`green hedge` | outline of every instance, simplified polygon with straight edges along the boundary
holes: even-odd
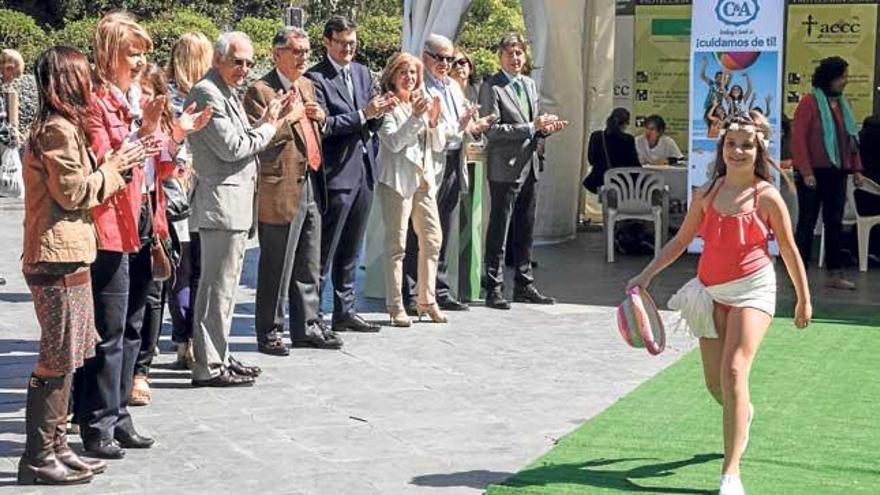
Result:
[[[64,28],[53,33],[52,39],[54,44],[70,46],[77,48],[88,56],[90,60],[95,61],[92,53],[96,27],[99,20],[98,18],[93,17],[67,23]]]
[[[39,54],[49,46],[49,36],[35,23],[33,19],[25,14],[7,9],[0,9],[0,48],[13,48],[19,51],[24,59],[28,68]]]
[[[221,32],[211,19],[188,9],[180,9],[163,15],[143,23],[145,28],[153,39],[154,45],[151,61],[163,64],[167,63],[170,57],[170,51],[174,43],[184,34],[188,32],[200,32],[213,41]]]
[[[161,12],[152,18],[142,18],[142,23],[153,38],[155,47],[150,59],[160,63],[167,63],[171,46],[184,32],[199,31],[213,41],[221,30],[220,25],[244,31],[253,39],[256,58],[263,63],[270,61],[271,38],[281,25],[280,19],[268,17],[283,10],[275,0],[142,0],[65,0],[60,8],[67,20],[61,29],[47,34],[27,14],[0,8],[0,47],[19,48],[29,66],[40,52],[53,44],[71,45],[90,55],[98,14],[111,8],[129,7],[133,13],[145,16]],[[503,34],[512,31],[525,33],[519,0],[474,0],[465,18],[457,42],[473,59],[480,75],[494,73],[499,67],[495,46]],[[400,5],[396,0],[358,0],[356,7],[353,1],[338,1],[337,10],[356,16],[359,26],[358,35],[360,43],[357,59],[375,71],[380,71],[390,56],[400,50],[403,23]],[[309,10],[314,15],[306,20],[316,61],[323,55],[322,36],[324,18],[330,6],[315,0],[307,0]],[[233,19],[241,19],[232,25]]]
[[[251,17],[245,17],[236,25],[236,29],[245,33],[251,38],[254,47],[255,57],[259,62],[269,63],[271,60],[271,43],[277,31],[283,26],[283,22],[279,19],[274,19]]]

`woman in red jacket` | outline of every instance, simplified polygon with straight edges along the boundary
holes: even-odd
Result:
[[[161,186],[162,178],[174,172],[170,162],[148,159],[142,167],[136,167],[126,188],[92,211],[98,236],[98,255],[91,267],[96,326],[100,337],[95,356],[77,373],[74,386],[76,418],[86,451],[94,457],[117,459],[124,457],[124,448],[149,448],[155,441],[137,433],[127,409],[135,363],[140,346],[147,292],[152,278],[150,243],[154,233],[161,239],[168,239],[168,227],[164,212],[164,197]],[[142,97],[137,81],[146,64],[146,53],[152,49],[152,39],[130,14],[120,12],[105,15],[98,24],[95,39],[95,77],[97,84],[85,124],[92,148],[100,165],[109,152],[121,148],[126,141],[140,140],[147,144],[152,157],[161,151],[172,152],[194,126],[191,113],[175,122],[169,138],[157,131],[165,99],[160,97],[147,101]],[[200,126],[208,120],[200,115]]]
[[[843,93],[847,83],[847,74],[848,63],[840,57],[830,57],[820,61],[812,77],[812,91],[803,96],[794,113],[792,140],[793,164],[797,171],[796,179],[799,211],[796,233],[797,246],[805,265],[809,265],[814,231],[820,209],[822,210],[825,233],[825,262],[831,274],[828,284],[831,288],[854,290],[856,285],[843,277],[841,254],[841,230],[845,201],[846,175],[853,173],[855,182],[860,183],[862,168],[859,153],[856,123],[849,105]]]

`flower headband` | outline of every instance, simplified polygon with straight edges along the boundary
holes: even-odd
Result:
[[[765,138],[765,133],[753,124],[742,124],[738,122],[731,122],[720,131],[719,136],[722,140],[723,139],[727,131],[743,131],[755,134],[757,138],[763,142],[767,148],[769,145],[769,139]]]

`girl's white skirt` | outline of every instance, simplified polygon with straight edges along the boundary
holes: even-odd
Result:
[[[684,328],[693,336],[699,338],[718,338],[713,318],[714,302],[734,307],[747,307],[757,309],[766,313],[772,317],[775,313],[776,299],[776,279],[773,263],[768,263],[765,267],[748,276],[718,285],[706,286],[697,278],[693,278],[674,294],[668,303],[669,308],[679,312],[680,320],[676,323],[677,328]]]

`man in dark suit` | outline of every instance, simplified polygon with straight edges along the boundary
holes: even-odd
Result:
[[[289,124],[278,129],[266,150],[259,154],[260,166],[258,193],[258,230],[261,253],[259,257],[255,327],[259,351],[265,354],[285,356],[290,353],[282,341],[285,318],[284,305],[288,298],[291,323],[291,339],[293,347],[310,347],[339,350],[343,342],[320,318],[320,269],[321,211],[326,203],[326,184],[321,162],[321,127],[326,119],[324,111],[316,101],[313,83],[303,77],[311,51],[307,33],[298,28],[288,27],[278,31],[272,43],[272,55],[275,67],[248,89],[244,99],[244,106],[250,120],[257,121],[270,101],[280,94],[291,94],[292,108]]]
[[[392,100],[383,96],[372,96],[372,81],[368,68],[352,61],[357,47],[356,24],[343,16],[333,16],[324,24],[323,43],[328,55],[305,74],[314,82],[317,100],[328,114],[324,130],[323,157],[328,190],[327,207],[323,217],[321,248],[321,272],[322,288],[328,272],[332,270],[331,280],[334,288],[332,326],[333,331],[347,331],[376,332],[380,328],[376,324],[367,322],[356,313],[354,288],[359,252],[363,243],[372,200],[375,171],[375,150],[372,143],[372,134],[380,127],[384,113],[388,110]]]
[[[521,35],[508,33],[499,44],[499,55],[502,69],[483,84],[480,91],[481,115],[497,115],[497,120],[486,130],[488,163],[488,173],[491,201],[484,262],[485,268],[483,283],[486,290],[486,306],[498,309],[510,309],[510,304],[503,296],[503,265],[509,225],[514,224],[510,246],[513,250],[512,256],[516,271],[514,294],[514,301],[541,304],[553,304],[555,300],[540,293],[534,285],[531,257],[536,206],[536,183],[543,168],[543,159],[538,155],[543,152],[543,141],[547,136],[564,128],[567,123],[555,116],[541,113],[536,86],[532,79],[522,74],[527,62],[527,46]]]

